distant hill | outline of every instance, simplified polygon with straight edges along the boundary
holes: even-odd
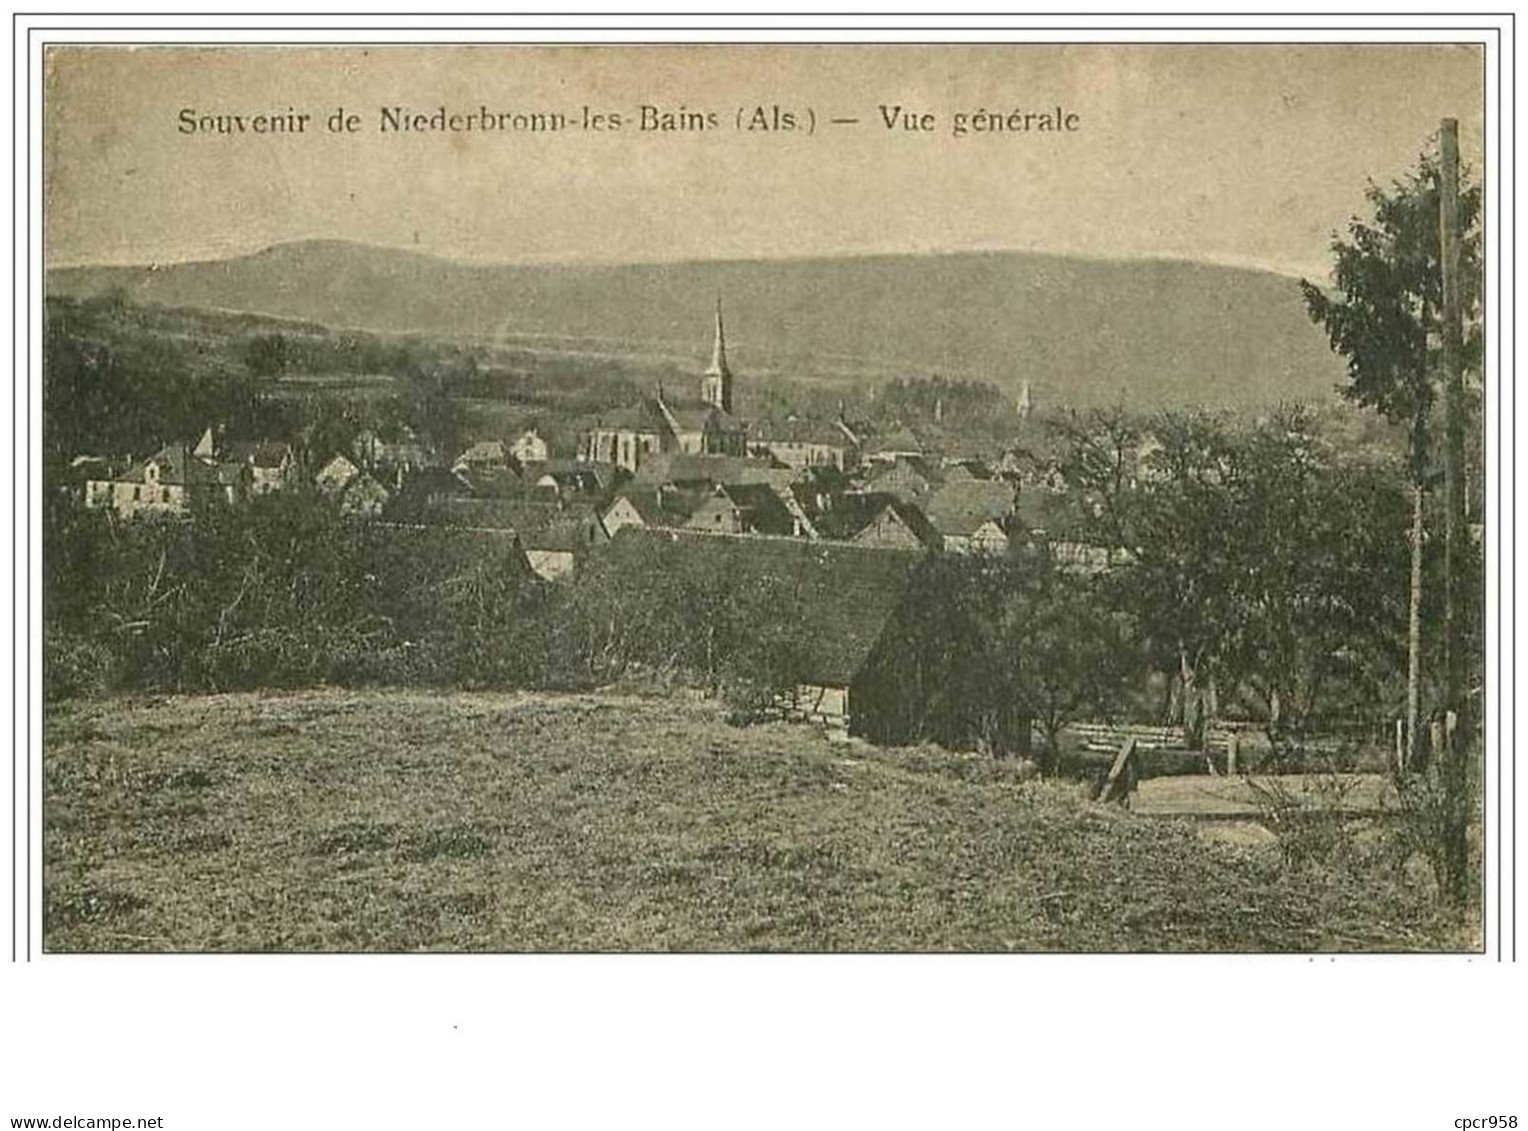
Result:
[[[1124,401],[1140,408],[1189,403],[1222,407],[1329,398],[1344,374],[1321,332],[1308,321],[1295,280],[1269,272],[1179,261],[1110,261],[1007,252],[702,262],[620,266],[482,266],[349,242],[324,240],[284,244],[232,259],[147,267],[68,267],[48,272],[49,293],[88,296],[119,288],[135,301],[253,312],[372,330],[409,331],[513,340],[531,336],[564,340],[568,348],[700,358],[709,348],[711,306],[719,294],[725,302],[734,367],[825,381],[931,375],[987,380],[1014,391],[1028,379],[1041,403],[1085,405]]]

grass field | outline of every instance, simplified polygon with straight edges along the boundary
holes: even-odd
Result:
[[[45,939],[49,951],[354,950],[1413,950],[1469,947],[1471,935],[1438,909],[1424,882],[1375,851],[1295,868],[1268,844],[1237,845],[1202,836],[1196,823],[1146,817],[1088,803],[1076,783],[1022,782],[1010,766],[930,748],[887,750],[831,742],[805,726],[730,727],[708,702],[598,695],[317,692],[83,701],[51,706],[45,729]]]

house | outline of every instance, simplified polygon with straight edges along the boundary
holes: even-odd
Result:
[[[1065,488],[1064,478],[1053,457],[1043,451],[1037,451],[1027,447],[1012,447],[1005,451],[995,466],[996,476],[1017,484],[1022,488],[1038,488],[1051,491],[1059,491]]]
[[[1120,550],[1113,554],[1105,547],[1091,543],[1079,530],[1075,510],[1071,509],[1071,500],[1063,493],[1040,490],[1021,490],[1016,503],[1015,516],[1010,528],[1014,535],[1046,548],[1058,564],[1070,571],[1085,574],[1096,574],[1110,567],[1113,562],[1125,560],[1127,556]]]
[[[849,493],[827,499],[829,506],[814,515],[815,526],[822,537],[836,540],[851,541],[861,545],[917,550],[942,549],[942,538],[915,504],[905,503],[894,495],[881,493]]]
[[[868,496],[869,499],[883,498],[883,504],[874,513],[872,517],[851,539],[856,544],[908,550],[941,549],[941,538],[917,505],[902,502],[892,497]]]
[[[87,454],[80,454],[71,459],[66,473],[56,486],[60,494],[89,505],[89,484],[94,483],[110,484],[117,478],[119,470],[124,470],[123,461]]]
[[[789,497],[767,483],[735,484],[716,486],[712,495],[697,507],[686,524],[688,529],[717,534],[756,534],[790,537],[814,538],[817,534],[806,517]]]
[[[609,490],[615,483],[616,467],[612,464],[560,459],[553,459],[540,464],[525,464],[522,473],[524,481],[530,484],[536,497],[544,499],[558,499],[571,496],[600,494]]]
[[[207,427],[191,450],[191,456],[206,465],[240,465],[248,468],[243,489],[247,494],[264,494],[289,487],[298,469],[295,452],[289,443],[269,439],[251,440],[227,440],[224,427]]]
[[[249,469],[248,492],[257,496],[289,487],[296,472],[296,457],[290,444],[282,441],[257,440],[253,441],[230,441],[217,454],[218,463],[246,465]]]
[[[821,465],[802,469],[794,474],[787,487],[794,498],[813,522],[851,488],[851,481],[844,473],[830,466]]]
[[[321,494],[332,497],[337,495],[362,474],[359,468],[342,454],[337,454],[320,469],[315,476],[315,485]]]
[[[488,440],[474,443],[459,455],[452,465],[453,470],[460,471],[489,470],[503,470],[509,467],[509,452],[505,444],[499,440]]]
[[[144,514],[184,514],[198,500],[232,503],[248,491],[250,471],[248,465],[232,462],[220,463],[197,456],[193,447],[183,443],[173,443],[164,446],[153,455],[118,472],[97,472],[110,478],[86,479],[84,501],[86,507],[111,509],[124,518],[131,518]]]
[[[424,467],[407,476],[399,489],[394,492],[389,511],[392,517],[405,522],[432,522],[448,514],[451,508],[461,500],[475,497],[470,483],[459,474],[441,467]]]
[[[917,457],[902,457],[891,463],[877,464],[863,486],[865,492],[891,494],[905,502],[917,502],[926,496],[934,489],[936,482],[935,475],[930,467]]]
[[[945,481],[969,479],[990,480],[998,478],[997,473],[985,460],[977,456],[947,457],[942,463]]]
[[[764,421],[757,426],[748,447],[752,454],[767,456],[790,468],[829,466],[842,471],[852,468],[857,461],[857,446],[853,434],[841,420],[827,422],[791,416],[782,421]]]
[[[673,531],[626,528],[598,553],[611,568],[608,575],[619,596],[631,590],[630,608],[641,607],[640,595],[659,578],[728,576],[733,583],[779,589],[783,598],[770,608],[770,623],[759,625],[760,632],[791,639],[799,648],[794,681],[781,700],[781,707],[793,716],[847,728],[854,733],[878,728],[872,714],[891,692],[866,684],[866,667],[878,650],[896,650],[899,612],[913,596],[913,581],[925,558],[884,549],[790,539],[715,538],[687,530]]]
[[[864,454],[869,461],[879,463],[895,463],[902,460],[921,457],[924,452],[924,445],[911,430],[899,424],[884,434],[870,438],[864,442]]]
[[[390,492],[369,474],[362,473],[339,492],[337,499],[342,513],[370,518],[380,517],[389,502]]]
[[[370,429],[360,431],[353,442],[350,453],[359,467],[399,486],[407,476],[422,469],[434,467],[439,463],[409,427],[403,426],[392,440],[386,439]]]
[[[974,479],[946,481],[924,500],[923,507],[931,524],[942,536],[945,549],[960,552],[982,551],[996,553],[1006,552],[1009,544],[1008,530],[1017,505],[1017,494],[1013,485],[1000,480],[993,481]]]
[[[380,516],[390,500],[392,494],[371,475],[362,471],[343,455],[336,455],[315,475],[315,484],[320,494],[337,504],[342,513],[374,518]]]
[[[532,427],[521,433],[514,441],[510,449],[511,456],[521,464],[546,461],[550,454],[546,440],[540,436],[536,428]]]
[[[649,525],[648,517],[644,514],[641,506],[629,495],[624,495],[617,498],[601,515],[601,521],[608,536],[613,537],[621,530],[627,527],[643,528]]]
[[[514,466],[497,467],[482,465],[472,468],[460,464],[452,472],[467,488],[474,497],[485,498],[524,498],[530,489],[521,471]]]
[[[610,540],[597,509],[592,507],[552,508],[531,504],[522,508],[510,519],[531,570],[539,577],[551,581],[569,578],[575,571],[579,557],[605,544]]]
[[[690,513],[665,507],[665,491],[657,489],[628,485],[622,492],[603,512],[601,520],[608,535],[613,538],[620,530],[628,527],[643,528],[657,528],[682,526],[689,520]]]

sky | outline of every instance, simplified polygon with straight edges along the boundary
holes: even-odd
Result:
[[[296,239],[343,238],[482,262],[620,262],[1000,249],[1125,258],[1150,256],[1218,261],[1324,277],[1332,233],[1363,210],[1367,180],[1389,181],[1412,166],[1445,115],[1459,118],[1464,161],[1480,169],[1483,81],[1480,50],[1460,45],[1147,45],[583,47],[54,48],[47,59],[44,102],[45,224],[49,264],[170,262],[227,257]],[[380,131],[384,106],[420,113],[565,114],[566,130]],[[954,134],[953,115],[982,110],[1072,116],[1073,130]],[[305,132],[222,134],[193,125],[202,117],[310,114]],[[715,114],[715,129],[640,131],[640,107]],[[738,130],[758,106],[772,126],[777,108],[816,128]],[[623,118],[620,131],[584,129],[584,109]],[[330,132],[325,123],[340,108],[357,119],[354,132]]]

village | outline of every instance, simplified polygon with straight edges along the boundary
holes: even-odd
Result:
[[[1016,448],[995,460],[941,453],[904,426],[876,433],[840,413],[827,421],[789,413],[778,420],[744,421],[735,411],[734,375],[728,360],[723,312],[718,300],[710,362],[689,396],[659,387],[639,405],[600,412],[580,430],[576,455],[557,457],[534,426],[513,437],[477,439],[455,452],[441,453],[405,426],[396,438],[384,439],[368,429],[316,467],[302,468],[293,444],[281,438],[231,438],[215,424],[196,439],[166,445],[144,460],[76,457],[74,482],[86,507],[110,509],[123,519],[148,514],[188,514],[197,496],[230,502],[275,491],[313,487],[347,513],[392,522],[441,523],[514,531],[535,573],[551,581],[570,574],[579,555],[628,527],[836,542],[897,549],[1004,552],[1015,532],[1045,533],[1046,500],[1062,487]],[[1034,406],[1027,381],[1017,403],[1018,419],[1028,419]]]
[[[1061,534],[1063,483],[1052,469],[1016,447],[995,460],[937,452],[908,426],[879,430],[846,418],[842,404],[832,420],[788,414],[777,420],[747,421],[740,418],[720,299],[713,316],[710,362],[687,393],[659,386],[638,405],[600,412],[580,424],[576,455],[557,457],[535,427],[511,437],[475,439],[454,453],[440,453],[406,425],[391,439],[363,429],[348,448],[304,467],[292,442],[276,437],[230,438],[222,426],[210,425],[194,440],[167,444],[143,460],[76,457],[72,490],[87,509],[109,511],[120,519],[190,517],[198,505],[226,505],[280,492],[310,492],[328,501],[339,513],[383,525],[420,531],[443,526],[510,539],[528,574],[547,582],[568,582],[588,559],[617,538],[675,541],[689,557],[764,562],[785,577],[809,562],[826,575],[816,584],[818,604],[845,606],[837,620],[886,618],[901,598],[908,571],[919,555],[934,553],[1004,555],[1015,541],[1041,540],[1073,569],[1098,569],[1106,555]],[[817,716],[844,721],[852,676],[839,656],[827,685],[803,689]],[[871,570],[880,592],[865,593],[863,551],[890,553],[890,568]],[[1022,422],[1034,411],[1027,381],[1014,409]],[[861,625],[858,634],[873,643],[879,624]]]

